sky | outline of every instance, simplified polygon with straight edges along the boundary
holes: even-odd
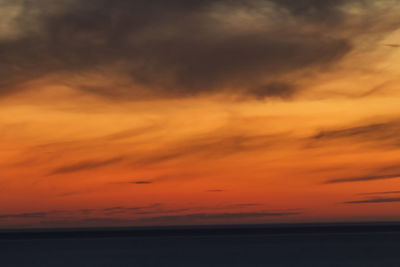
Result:
[[[400,195],[400,21],[400,1],[396,0],[168,0],[58,0],[0,0],[0,228],[31,228],[237,224],[322,222],[399,221]]]

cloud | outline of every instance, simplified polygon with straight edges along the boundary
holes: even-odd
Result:
[[[162,205],[158,203],[142,206],[136,206],[128,207],[118,206],[106,208],[94,209],[87,208],[83,209],[75,210],[53,210],[47,211],[31,212],[11,214],[0,214],[0,219],[41,219],[43,218],[55,220],[62,218],[67,219],[76,219],[84,216],[100,214],[109,216],[124,213],[134,215],[139,215],[163,213],[175,213],[184,211],[188,211],[190,209],[166,209],[162,208]]]
[[[372,204],[387,203],[400,202],[400,198],[369,198],[371,199],[361,200],[351,201],[345,202],[342,204]]]
[[[400,44],[386,44],[387,47],[398,48],[400,48]]]
[[[116,157],[111,159],[103,160],[96,160],[86,161],[75,163],[74,164],[61,166],[55,169],[50,172],[50,175],[64,174],[82,171],[86,170],[90,170],[99,168],[117,163],[121,162],[123,159],[123,157]]]
[[[78,211],[83,214],[88,215],[94,212],[96,210],[92,209],[83,209]]]
[[[163,208],[161,204],[156,203],[151,205],[146,206],[130,207],[116,207],[108,208],[101,210],[107,215],[118,214],[125,213],[123,214],[138,215],[142,215],[163,214],[178,213],[185,212],[191,210],[190,208],[185,208],[169,209]]]
[[[397,129],[398,123],[399,122],[393,123],[394,122],[390,122],[388,123],[379,123],[362,126],[360,126],[349,128],[341,129],[339,130],[323,131],[318,134],[314,136],[314,139],[320,140],[321,139],[329,139],[344,138],[353,137],[374,136],[383,132],[383,135],[388,129],[392,129],[394,125]]]
[[[395,179],[400,178],[400,173],[395,173],[397,174],[388,174],[376,175],[372,175],[360,176],[343,178],[333,179],[326,181],[327,184],[343,183],[354,182],[360,182],[371,181],[380,180]]]
[[[14,166],[21,166],[25,167],[42,165],[51,163],[56,166],[57,162],[61,159],[73,158],[82,153],[82,151],[94,151],[109,146],[115,147],[120,146],[122,147],[124,143],[135,141],[142,138],[147,139],[154,138],[153,135],[158,133],[158,130],[162,129],[160,125],[153,124],[142,127],[130,128],[104,135],[68,140],[61,140],[57,142],[46,142],[29,146],[24,149],[24,154],[21,159],[14,163]],[[104,161],[99,159],[95,159],[91,160],[86,160],[90,163],[92,161]],[[123,156],[116,157],[116,159],[120,157],[123,161]],[[69,164],[74,166],[74,162]],[[78,162],[77,164],[86,162]]]
[[[179,213],[186,212],[191,210],[191,208],[182,208],[178,209],[161,209],[150,211],[141,211],[135,212],[135,214],[140,215],[144,215],[161,214],[166,214]]]
[[[102,209],[101,211],[107,214],[127,213],[132,213],[148,211],[160,208],[161,206],[162,205],[158,203],[154,203],[154,204],[143,206],[127,207],[119,206],[107,208]]]
[[[154,182],[150,181],[134,181],[136,182],[132,182],[130,183],[141,185],[151,184]]]
[[[210,207],[183,207],[169,208],[159,203],[147,205],[127,207],[119,206],[105,208],[70,210],[55,210],[40,212],[9,214],[0,215],[0,220],[15,219],[22,221],[29,219],[35,220],[35,223],[51,226],[60,226],[64,227],[71,226],[93,226],[106,225],[111,226],[126,225],[142,225],[170,223],[185,223],[194,223],[202,221],[206,222],[216,220],[241,220],[261,218],[294,216],[302,214],[302,211],[298,209],[290,209],[278,211],[239,212],[202,212],[202,210],[209,211]],[[256,207],[260,204],[244,203],[246,204],[236,204],[228,205],[218,207],[224,209],[233,209],[243,207]]]
[[[245,94],[258,98],[291,96],[302,89],[285,78],[295,73],[312,69],[316,72],[323,72],[325,68],[336,64],[353,49],[352,40],[369,28],[367,19],[363,20],[364,13],[373,14],[373,1],[305,0],[254,0],[250,1],[236,0],[201,0],[140,0],[136,1],[114,0],[90,0],[86,1],[70,0],[53,1],[49,0],[16,0],[7,1],[20,9],[13,19],[14,38],[0,38],[0,96],[21,90],[29,82],[45,78],[49,83],[66,84],[80,90],[112,98],[169,97],[190,96],[207,93],[224,93]],[[365,3],[359,13],[347,13],[345,5]],[[350,18],[355,21],[354,16],[360,16],[361,25],[346,25]],[[374,25],[373,29],[385,30]]]
[[[218,132],[211,132],[204,136],[181,141],[179,143],[171,144],[167,146],[142,157],[133,160],[133,165],[148,165],[159,164],[168,161],[186,159],[193,157],[199,157],[208,159],[212,159],[230,156],[231,155],[251,151],[259,151],[276,145],[283,138],[283,134],[275,135],[254,135],[242,133],[233,133],[229,135]]]
[[[315,135],[311,139],[312,141],[321,143],[322,142],[337,141],[350,140],[354,142],[371,142],[374,144],[379,143],[383,145],[399,148],[400,144],[400,121],[396,120],[376,123],[352,127],[339,129],[327,130],[321,131]]]
[[[381,180],[394,179],[400,178],[400,166],[397,164],[393,165],[389,165],[380,167],[373,170],[366,174],[357,176],[349,177],[337,178],[331,179],[325,182],[325,183],[330,184],[338,183],[359,182],[364,182]],[[392,191],[388,192],[382,192],[382,194],[390,194],[398,192],[396,191]],[[366,194],[380,194],[378,193],[363,193]]]
[[[261,204],[259,203],[237,203],[239,204],[234,204],[225,206],[225,208],[243,208],[254,207],[261,206]]]
[[[262,99],[270,97],[278,96],[282,98],[289,98],[295,94],[298,90],[298,89],[295,85],[287,83],[277,82],[273,82],[268,84],[260,86],[249,91],[249,92],[257,98]]]
[[[105,217],[95,217],[78,219],[76,218],[72,218],[65,220],[44,220],[39,223],[47,225],[59,225],[63,226],[68,225],[76,225],[91,226],[95,225],[120,226],[147,225],[150,223],[154,225],[161,224],[185,224],[205,222],[211,222],[214,220],[241,220],[262,218],[281,217],[300,215],[302,213],[296,212],[275,213],[263,212],[250,212],[248,213],[215,213],[211,214],[205,213],[196,213],[181,215],[154,216],[141,218],[127,218]],[[142,215],[149,215],[150,213]]]
[[[113,182],[110,184],[118,184],[122,185],[121,184],[125,185],[129,184],[134,185],[147,185],[152,184],[155,182],[151,180],[139,180],[137,181],[131,181],[117,182]]]
[[[0,219],[16,219],[14,218],[21,219],[38,218],[43,218],[49,215],[51,213],[47,212],[37,212],[33,213],[28,213],[12,214],[8,214],[0,215]]]
[[[157,203],[150,205],[146,206],[128,207],[119,206],[102,209],[97,211],[103,212],[107,215],[116,214],[121,214],[121,213],[133,215],[141,215],[164,214],[170,214],[186,212],[193,211],[209,210],[211,207],[201,207],[179,208],[172,208],[164,207],[162,204]],[[246,208],[260,207],[263,204],[255,203],[240,203],[236,204],[216,205],[210,209],[224,210]],[[299,211],[297,210],[289,210],[290,212],[295,211]],[[287,212],[285,209],[285,213]]]
[[[99,141],[119,141],[131,138],[143,136],[147,134],[160,129],[159,125],[150,125],[152,126],[147,126],[145,127],[127,130],[122,131],[115,133],[99,138]]]
[[[30,212],[23,213],[9,214],[0,214],[0,219],[39,219],[51,216],[71,213],[70,211],[58,210],[52,210],[50,211]],[[80,211],[77,212],[88,214],[89,210],[80,210]]]
[[[228,220],[235,219],[246,219],[257,218],[272,217],[276,217],[293,216],[301,214],[300,212],[244,212],[240,213],[197,213],[182,215],[175,215],[163,216],[151,217],[140,219],[140,221],[147,222],[170,222],[190,220],[207,220],[224,219]]]
[[[400,194],[400,191],[386,191],[384,192],[375,192],[363,193],[358,194],[360,195],[383,195],[396,194]]]
[[[96,191],[92,190],[81,190],[83,191],[78,191],[66,192],[58,195],[58,197],[70,197],[79,195],[91,193]]]
[[[305,16],[309,19],[311,18],[314,19],[325,20],[327,15],[337,17],[335,16],[340,16],[343,12],[339,9],[342,4],[346,2],[345,0],[327,0],[323,1],[317,0],[301,0],[297,1],[287,0],[274,0],[272,1],[290,10],[293,14]],[[356,0],[352,2],[357,2]]]

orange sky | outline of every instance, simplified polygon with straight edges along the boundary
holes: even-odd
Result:
[[[0,68],[0,227],[50,227],[215,224],[298,222],[385,221],[400,220],[400,94],[398,88],[400,77],[400,31],[396,17],[400,11],[399,1],[328,1],[324,4],[313,1],[293,6],[282,0],[248,1],[248,5],[220,0],[200,6],[191,1],[156,2],[156,8],[140,5],[147,17],[115,11],[136,8],[120,1],[94,0],[92,5],[82,7],[78,1],[68,0],[54,6],[45,1],[27,4],[0,0],[0,13],[9,14],[0,28],[0,52],[4,60]],[[184,25],[171,17],[181,13]],[[121,30],[121,23],[128,23],[130,30]],[[186,34],[197,28],[197,35]]]

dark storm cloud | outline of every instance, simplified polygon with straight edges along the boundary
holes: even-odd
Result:
[[[113,158],[105,160],[96,160],[86,161],[75,163],[74,164],[61,166],[57,168],[50,172],[50,175],[63,174],[81,171],[94,169],[114,164],[121,162],[123,159],[123,157],[115,157],[117,158]]]
[[[372,199],[360,200],[344,202],[343,204],[372,204],[387,203],[400,202],[400,198],[370,198]]]
[[[9,3],[20,6],[22,10],[15,19],[16,37],[0,38],[0,94],[8,94],[24,87],[24,83],[41,78],[46,78],[55,83],[66,83],[82,90],[108,97],[171,96],[187,96],[211,92],[245,93],[259,98],[272,97],[289,97],[301,89],[289,82],[281,81],[280,76],[312,67],[317,71],[338,61],[352,50],[352,39],[358,32],[348,36],[336,32],[345,29],[346,14],[342,5],[362,1],[316,0],[262,0],[256,1],[232,0],[195,0],[139,0],[135,1],[117,0],[89,0],[85,1],[69,0],[58,1],[42,0],[17,0]],[[114,81],[109,85],[98,85],[88,82],[88,74]],[[250,21],[240,21],[241,17],[236,15],[238,10],[249,14]],[[323,27],[319,28],[320,23],[332,25],[329,32]],[[297,26],[289,25],[287,21],[295,21]]]

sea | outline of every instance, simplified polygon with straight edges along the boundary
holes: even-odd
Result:
[[[144,266],[176,267],[205,266],[203,267],[222,266],[232,267],[239,266],[246,267],[250,266],[305,267],[321,266],[344,267],[400,267],[400,227],[391,228],[367,227],[362,229],[356,228],[335,228],[292,228],[288,231],[280,228],[267,228],[249,229],[244,227],[227,229],[221,228],[201,230],[191,229],[178,230],[174,229],[152,231],[144,230],[115,230],[80,231],[12,232],[0,233],[0,266],[5,267],[92,267],[110,266],[121,267]]]

